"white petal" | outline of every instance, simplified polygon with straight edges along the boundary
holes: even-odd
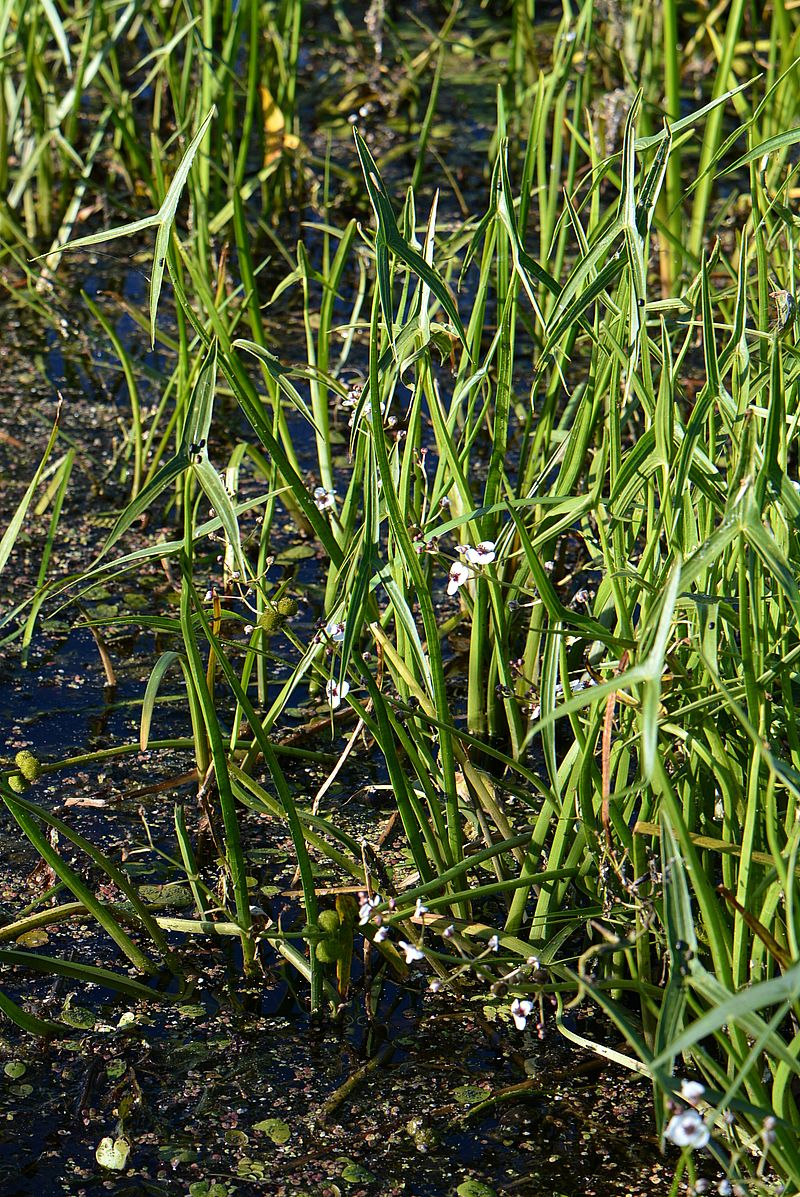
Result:
[[[703,1148],[709,1142],[710,1133],[704,1121],[696,1111],[691,1109],[673,1116],[665,1131],[665,1137],[679,1147]]]
[[[349,684],[345,679],[338,684],[334,679],[330,679],[326,686],[326,695],[332,709],[335,710],[340,706],[343,699],[349,692],[350,688]]]
[[[370,919],[373,911],[382,901],[380,895],[376,893],[371,898],[367,897],[365,901],[359,906],[359,925],[364,926]]]
[[[492,563],[495,559],[496,555],[495,551],[496,547],[495,542],[487,541],[478,543],[475,547],[465,546],[466,559],[473,564],[484,565]]]
[[[703,1097],[705,1093],[705,1087],[701,1082],[687,1080],[683,1079],[681,1083],[680,1090],[681,1095],[684,1100],[693,1105]]]
[[[526,1026],[527,1020],[533,1009],[533,1003],[528,1000],[521,1000],[515,998],[511,1004],[510,1010],[516,1026],[517,1030],[524,1030]]]
[[[405,955],[406,964],[410,964],[420,960],[424,959],[424,953],[415,946],[400,939],[398,945]]]
[[[447,589],[448,595],[454,595],[462,585],[466,583],[472,576],[472,571],[460,562],[456,562],[452,566],[449,572],[449,579]]]

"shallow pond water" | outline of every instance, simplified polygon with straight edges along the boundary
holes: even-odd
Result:
[[[105,992],[87,992],[69,981],[13,975],[4,984],[42,1014],[75,1020],[75,1040],[45,1046],[4,1025],[0,1090],[0,1180],[4,1193],[127,1194],[189,1193],[194,1197],[239,1193],[445,1197],[473,1179],[471,1194],[623,1194],[660,1188],[665,1175],[650,1121],[649,1088],[567,1045],[549,1022],[544,1040],[518,1032],[475,994],[456,998],[430,995],[424,975],[415,974],[405,989],[386,981],[368,1019],[363,966],[354,967],[353,997],[340,1025],[312,1026],[293,984],[276,958],[265,957],[263,981],[249,993],[238,988],[236,963],[218,946],[205,942],[192,949],[202,976],[175,1008],[129,1006]],[[26,746],[46,760],[137,741],[140,697],[155,655],[152,635],[124,633],[111,642],[117,685],[109,690],[94,640],[66,611],[37,631],[27,670],[11,650],[0,658],[0,711],[7,757]],[[150,845],[173,856],[172,804],[184,800],[190,825],[195,817],[191,787],[179,781],[193,766],[188,750],[113,758],[46,777],[32,793],[113,854],[123,852],[140,880],[163,885],[171,871]],[[46,427],[53,385],[67,386],[61,352],[45,359],[37,394],[28,378],[23,340],[7,362],[2,429],[30,428],[24,453],[0,441],[19,480],[4,491],[9,506],[32,470]],[[259,900],[276,916],[292,918],[295,900],[281,896],[292,883],[291,851],[283,829],[247,819],[244,826]],[[35,854],[6,815],[2,819],[2,905],[8,919],[42,890]],[[354,828],[388,821],[377,787],[385,779],[362,764],[344,771],[327,799]],[[70,397],[64,428],[76,443],[104,460],[117,430],[112,411],[85,394]],[[121,967],[115,951],[88,923],[49,928],[46,952]],[[106,522],[76,518],[92,489],[86,479],[76,487],[74,520],[65,520],[61,567],[79,567],[102,539]],[[99,1167],[95,1154],[102,1139],[122,1133],[131,1146],[124,1177]],[[14,592],[33,581],[43,521],[16,556]],[[157,735],[184,737],[190,729],[177,703],[158,706]],[[135,579],[97,600],[123,609],[138,592]],[[327,733],[307,745],[335,759],[344,741]],[[147,606],[158,600],[158,582],[151,577],[143,592]],[[311,781],[324,775],[313,762],[296,762]],[[469,1109],[493,1095],[500,1100],[471,1118]]]
[[[0,1186],[5,1194],[187,1194],[197,1197],[237,1194],[447,1197],[622,1195],[666,1190],[669,1167],[661,1159],[651,1116],[649,1085],[566,1043],[546,1016],[544,1038],[522,1031],[468,989],[460,997],[429,994],[424,973],[413,973],[405,987],[385,980],[376,991],[363,959],[354,965],[351,999],[339,1024],[313,1025],[304,1010],[305,994],[278,959],[265,951],[258,985],[242,989],[231,948],[206,941],[190,944],[174,939],[198,967],[195,982],[175,1003],[131,1005],[101,990],[15,972],[3,977],[8,992],[41,1013],[75,1025],[74,1039],[46,1046],[4,1023],[0,1046]],[[116,251],[63,265],[51,297],[57,319],[49,324],[9,305],[0,410],[0,528],[27,485],[46,439],[60,392],[63,440],[76,448],[77,463],[59,527],[55,573],[83,568],[97,551],[126,493],[119,458],[127,418],[124,389],[112,355],[89,332],[79,292],[144,307],[147,277],[132,258]],[[4,758],[29,747],[46,762],[137,741],[138,707],[158,646],[152,633],[119,628],[108,641],[117,681],[109,688],[96,641],[70,610],[44,613],[23,670],[13,644],[0,649],[0,723]],[[197,830],[189,750],[177,748],[84,764],[45,778],[32,793],[112,854],[123,854],[139,880],[160,886],[174,879],[173,803],[184,802],[191,830]],[[433,144],[449,157],[458,192],[445,195],[441,210],[458,216],[463,199],[484,205],[486,150],[500,68],[465,69],[443,105]],[[351,119],[385,125],[381,136],[401,142],[406,114],[392,105],[385,79],[340,103],[332,70],[326,95],[305,97],[324,116],[314,142],[321,157],[331,135],[340,166],[351,159]],[[284,829],[251,816],[243,820],[256,896],[272,918],[296,919],[290,846]],[[7,814],[0,817],[2,911],[7,920],[47,888],[35,855]],[[385,773],[370,760],[344,769],[326,799],[354,832],[390,821],[379,800]],[[156,568],[87,599],[87,613],[157,611],[173,600],[168,583]],[[46,931],[47,952],[124,969],[117,952],[88,924],[75,922]],[[33,591],[48,515],[32,520],[1,583],[4,607]],[[140,366],[143,402],[158,396],[160,358],[148,351],[141,328],[119,307],[116,328]],[[301,617],[312,625],[320,614],[313,558],[284,565],[309,591]],[[163,702],[156,713],[158,737],[187,737],[189,724],[180,704]],[[108,1137],[124,1137],[130,1150],[123,1176],[100,1166],[95,1152]],[[307,750],[336,759],[344,743],[341,728],[304,741]],[[282,352],[303,359],[302,327],[294,325],[290,306],[281,329]],[[307,789],[324,775],[315,761],[300,758],[293,767]],[[615,1041],[582,1010],[575,1016],[584,1033]],[[308,706],[287,723],[299,727],[316,712]],[[393,168],[404,177],[409,164],[400,153]]]

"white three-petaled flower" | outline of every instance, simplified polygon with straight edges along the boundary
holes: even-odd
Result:
[[[527,1019],[533,1011],[533,1002],[526,1000],[514,999],[510,1008],[517,1030],[525,1030]]]
[[[367,897],[365,901],[359,906],[359,926],[365,926],[369,921],[375,908],[380,905],[382,900],[380,895],[376,894],[371,897]]]
[[[461,586],[465,584],[472,576],[472,571],[466,566],[459,562],[455,562],[452,566],[449,572],[449,576],[447,590],[447,595],[455,595]]]
[[[337,709],[350,690],[349,683],[345,680],[338,682],[331,678],[326,685],[326,695],[330,705],[333,710]]]
[[[703,1119],[695,1109],[688,1109],[672,1117],[665,1131],[665,1137],[680,1148],[701,1148],[706,1146],[710,1138],[710,1132]]]
[[[407,964],[411,964],[417,961],[424,959],[424,953],[414,945],[410,944],[403,940],[399,940],[398,945],[405,955],[405,960]]]
[[[336,492],[326,490],[322,485],[314,488],[313,497],[316,505],[320,511],[324,511],[333,508],[335,504]]]
[[[330,641],[337,643],[342,642],[344,639],[346,625],[344,621],[331,620],[325,627],[325,634]]]
[[[474,546],[465,545],[463,548],[467,561],[475,565],[487,565],[492,563],[496,557],[496,547],[495,542],[489,541],[484,541]]]

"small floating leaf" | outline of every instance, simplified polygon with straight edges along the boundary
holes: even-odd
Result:
[[[466,1084],[455,1089],[453,1093],[453,1097],[459,1104],[466,1105],[471,1105],[487,1099],[487,1091],[478,1085]]]
[[[13,1060],[6,1063],[4,1067],[4,1074],[11,1079],[17,1079],[23,1076],[26,1071],[26,1065],[21,1061]]]
[[[280,1119],[270,1118],[257,1122],[252,1129],[265,1133],[272,1141],[276,1145],[283,1145],[288,1141],[291,1135],[291,1130],[288,1124]]]
[[[348,1183],[355,1184],[368,1184],[373,1182],[376,1178],[369,1170],[356,1163],[349,1163],[343,1170],[341,1174],[341,1178]]]
[[[219,1183],[212,1183],[205,1180],[192,1182],[189,1186],[189,1197],[228,1197],[229,1191],[226,1185]]]
[[[121,1171],[125,1169],[130,1152],[130,1146],[126,1139],[121,1138],[113,1139],[109,1136],[102,1139],[95,1152],[96,1160],[100,1166],[113,1171]]]
[[[27,948],[33,948],[44,945],[49,942],[49,936],[46,930],[41,928],[34,929],[19,936],[14,942],[18,945]]]
[[[91,1030],[95,1027],[96,1019],[95,1013],[90,1009],[74,1005],[67,1003],[61,1014],[61,1018],[63,1022],[72,1027],[79,1029]]]
[[[492,1188],[479,1181],[472,1179],[468,1179],[460,1184],[456,1190],[458,1197],[497,1197],[496,1191]]]
[[[178,1012],[181,1017],[189,1019],[198,1019],[204,1017],[206,1013],[205,1007],[199,1004],[186,1004],[178,1008]]]

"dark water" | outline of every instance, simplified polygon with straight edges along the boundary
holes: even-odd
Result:
[[[4,968],[3,989],[48,1017],[77,1018],[74,1040],[48,1045],[23,1035],[7,1021],[0,1029],[0,1186],[4,1194],[191,1194],[195,1197],[235,1194],[394,1195],[445,1197],[471,1179],[486,1185],[467,1197],[648,1192],[664,1183],[644,1084],[596,1064],[560,1039],[548,1013],[544,1043],[484,1007],[479,991],[433,998],[420,974],[405,989],[384,980],[377,992],[357,962],[352,999],[340,1025],[310,1023],[305,986],[266,949],[260,984],[246,992],[234,949],[203,941],[189,945],[174,937],[200,973],[194,988],[175,1006],[130,1004],[96,988]],[[21,496],[47,437],[58,391],[64,397],[63,442],[79,450],[52,561],[55,572],[80,571],[95,556],[126,493],[117,455],[129,411],[125,383],[104,337],[91,327],[79,297],[83,289],[110,313],[137,366],[142,406],[157,402],[169,363],[154,351],[119,299],[143,311],[147,304],[147,264],[115,244],[110,251],[65,263],[58,275],[50,322],[11,310],[0,409],[0,443],[0,528]],[[25,746],[46,762],[138,740],[138,707],[151,667],[170,639],[127,628],[108,633],[118,683],[109,688],[92,633],[75,625],[82,613],[46,607],[24,670],[15,643],[0,645],[0,726],[6,759]],[[99,761],[47,776],[29,795],[58,811],[146,883],[174,879],[173,803],[184,802],[191,831],[200,821],[191,786],[153,787],[192,768],[190,752],[175,750]],[[303,91],[300,108],[320,156],[333,133],[333,160],[354,174],[330,218],[368,217],[351,150],[353,118],[366,135],[402,145],[426,96],[416,96],[393,108],[387,78],[355,95],[353,112],[337,111],[338,83],[334,72],[322,87]],[[473,213],[485,207],[486,157],[501,66],[483,67],[444,84],[435,141]],[[295,901],[282,895],[294,875],[285,832],[250,817],[242,820],[261,905],[287,925],[300,918]],[[36,856],[8,814],[0,817],[2,911],[9,920],[37,896]],[[126,969],[115,948],[88,921],[49,929],[49,941],[35,951]],[[104,594],[85,599],[84,613],[135,611],[130,595],[145,594],[144,611],[164,612],[169,594],[154,572],[104,585]],[[351,793],[386,781],[380,766],[368,761],[344,772],[329,798],[358,831],[386,819],[389,809],[351,802]],[[4,611],[33,590],[48,516],[34,521],[1,582]],[[284,360],[304,360],[296,297],[287,296],[275,336]],[[131,1147],[124,1175],[99,1168],[94,1153],[103,1138],[125,1134]],[[190,734],[184,703],[159,704],[152,735],[171,738]],[[320,616],[315,563],[312,558],[297,566],[294,582],[309,595],[300,617],[311,627]],[[469,1120],[469,1105],[523,1081],[534,1076],[531,1088]],[[380,1061],[326,1119],[322,1107],[348,1078],[376,1058]],[[399,196],[414,164],[410,152],[396,155],[386,177]],[[289,776],[302,794],[325,774],[300,763]],[[460,198],[446,186],[439,206],[443,219],[462,217]],[[269,1118],[286,1125],[289,1137],[280,1144],[256,1126]],[[323,737],[311,747],[337,756],[345,741]],[[298,441],[302,464],[310,469],[312,448],[305,431]],[[76,857],[76,863],[99,889],[103,875]],[[286,220],[287,244],[298,228],[305,212]],[[178,672],[164,684],[165,695],[180,695]],[[312,55],[306,66],[311,80],[320,65]],[[160,319],[170,320],[167,288]],[[424,196],[442,181],[432,172]],[[476,15],[483,33],[492,13]],[[313,257],[315,233],[303,233]],[[264,295],[278,281],[264,275]]]

